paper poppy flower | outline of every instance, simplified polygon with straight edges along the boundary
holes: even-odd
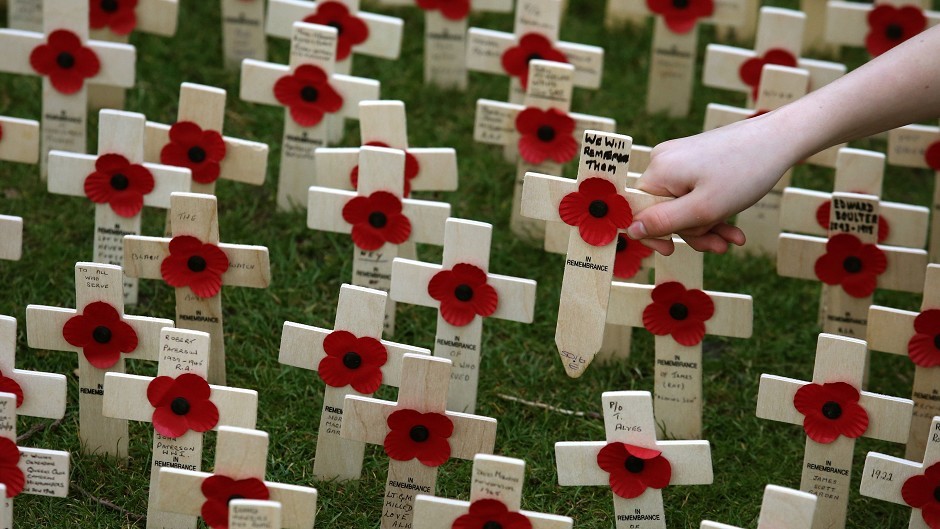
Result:
[[[355,245],[360,248],[367,251],[378,250],[384,243],[401,244],[409,239],[411,232],[411,222],[402,212],[402,203],[395,195],[384,191],[377,191],[367,197],[359,196],[352,199],[343,207],[342,214],[344,220],[352,225],[352,238]]]
[[[155,430],[162,435],[175,439],[189,431],[204,432],[211,430],[219,422],[219,413],[217,407],[210,399],[211,389],[207,381],[198,375],[191,373],[184,373],[175,378],[164,376],[155,377],[148,386],[147,397],[153,409],[152,422]]]
[[[929,146],[925,151],[925,161],[928,167],[936,171],[940,171],[940,141],[936,141]]]
[[[527,33],[520,38],[517,45],[506,50],[501,57],[501,64],[505,72],[511,77],[518,77],[523,88],[527,87],[530,60],[541,60],[568,63],[567,57],[560,51],[554,48],[552,41],[543,35],[536,33]]]
[[[872,294],[877,286],[877,278],[887,269],[887,259],[883,251],[873,244],[863,244],[856,236],[849,234],[837,234],[828,240],[826,247],[826,253],[815,262],[815,272],[818,279],[829,285],[841,285],[847,294],[854,297],[863,298]]]
[[[132,327],[123,321],[120,313],[108,303],[99,301],[88,304],[83,311],[67,320],[62,330],[64,339],[70,344],[81,349],[86,359],[96,368],[107,369],[116,364],[120,358],[121,353],[129,354],[138,347],[138,337]]]
[[[201,515],[205,523],[213,529],[226,529],[228,525],[229,502],[236,499],[268,500],[270,496],[269,490],[261,479],[253,478],[237,480],[221,475],[213,475],[202,481],[201,491],[206,499],[201,508]]]
[[[481,269],[473,265],[458,262],[451,270],[443,270],[435,274],[428,283],[428,294],[434,299],[440,302],[440,312],[445,321],[457,327],[468,325],[477,316],[488,317],[494,313],[498,306],[498,294],[494,288],[487,284],[487,274]]]
[[[417,6],[426,11],[430,11],[439,10],[445,19],[457,21],[465,19],[469,15],[470,9],[470,0],[417,0]]]
[[[714,9],[714,0],[647,0],[647,5],[650,11],[662,16],[667,27],[675,33],[684,34],[692,30],[699,19],[712,16]]]
[[[655,335],[671,335],[676,342],[685,346],[694,346],[701,342],[705,334],[705,324],[714,314],[715,309],[713,301],[704,291],[696,289],[686,289],[680,282],[666,282],[656,286],[651,293],[652,303],[644,309],[643,320],[645,328]]]
[[[289,108],[292,119],[299,125],[303,127],[311,127],[320,123],[325,114],[338,112],[343,106],[343,97],[331,86],[329,76],[324,70],[317,66],[309,64],[305,64],[296,68],[293,74],[282,76],[274,85],[274,93],[277,100],[283,105]]]
[[[924,474],[913,476],[907,479],[903,485],[901,491],[902,498],[909,506],[915,509],[921,509],[921,515],[926,525],[932,529],[940,529],[940,463],[935,463],[926,469]]]
[[[191,169],[193,181],[203,184],[209,184],[215,182],[220,176],[220,162],[226,157],[226,147],[223,137],[218,131],[210,130],[204,130],[194,122],[183,121],[175,123],[169,130],[169,141],[161,150],[160,157],[161,163]]]
[[[32,50],[29,59],[31,67],[39,74],[43,76],[48,76],[54,89],[63,94],[73,94],[81,90],[86,79],[96,76],[100,70],[100,63],[96,54],[88,47],[84,46],[80,38],[73,32],[60,29],[52,32],[45,43],[38,46]]]
[[[118,154],[105,154],[98,157],[95,164],[95,171],[85,178],[84,185],[84,190],[87,197],[94,202],[100,204],[107,203],[117,215],[127,218],[133,217],[139,213],[143,207],[144,201],[144,196],[152,192],[155,184],[153,176],[149,170],[140,164],[131,164],[127,158]]]
[[[619,194],[614,184],[602,178],[592,177],[584,180],[579,184],[578,191],[567,194],[562,200],[559,206],[559,215],[566,224],[578,227],[580,236],[585,242],[594,246],[605,246],[616,239],[618,230],[624,230],[631,224],[633,217],[632,209],[626,199]]]
[[[16,407],[18,408],[22,405],[24,398],[23,390],[17,381],[0,373],[0,392],[12,394],[16,396]]]
[[[933,367],[940,366],[940,309],[930,309],[922,312],[915,318],[914,323],[915,334],[908,342],[908,355],[916,365],[923,367]]]
[[[451,526],[451,529],[531,529],[532,525],[528,518],[518,512],[509,511],[505,504],[496,499],[481,499],[471,503],[467,513],[457,518]]]
[[[819,226],[828,230],[831,211],[831,201],[826,201],[817,208],[816,215],[816,219]],[[879,215],[878,224],[878,231],[877,238],[879,244],[886,240],[890,233],[890,227],[887,220],[883,216]]]
[[[618,234],[616,251],[613,272],[614,277],[622,279],[629,279],[634,277],[639,271],[642,266],[643,260],[653,254],[653,250],[644,245],[638,241],[631,240],[622,233]]]
[[[420,164],[416,157],[407,150],[405,150],[405,168],[404,197],[409,197],[411,190],[411,181],[417,176],[420,171]],[[357,165],[351,170],[350,179],[353,189],[358,189],[359,166]],[[387,143],[376,141],[366,142],[365,146],[369,146],[391,148]]]
[[[797,410],[804,415],[804,430],[809,438],[821,444],[828,444],[843,436],[850,438],[858,438],[867,431],[869,422],[868,413],[859,404],[860,392],[850,384],[843,382],[833,382],[822,384],[806,384],[795,393],[793,404]]]
[[[20,452],[14,441],[6,438],[0,438],[0,481],[6,488],[6,498],[12,498],[20,494],[25,485],[25,477],[23,471],[17,466],[20,458]]]
[[[353,46],[363,43],[369,38],[369,28],[363,21],[350,12],[349,7],[339,2],[331,1],[318,2],[316,12],[304,18],[304,22],[312,23],[334,27],[338,32],[336,59],[340,61],[345,60],[350,54]]]
[[[520,135],[518,143],[518,149],[521,157],[527,162],[534,164],[539,164],[548,159],[558,163],[565,163],[574,158],[578,151],[578,143],[573,136],[576,122],[566,113],[554,108],[545,110],[530,107],[525,109],[517,115],[515,122],[516,129]]]
[[[774,48],[766,51],[763,56],[751,58],[743,63],[739,69],[739,76],[742,82],[751,88],[753,99],[757,98],[762,71],[764,66],[770,64],[792,67],[796,67],[798,63],[797,57],[787,50],[779,48]]]
[[[384,448],[387,455],[392,459],[399,461],[409,461],[416,458],[425,466],[434,467],[440,466],[450,458],[451,450],[448,440],[452,434],[454,427],[452,422],[446,415],[432,412],[428,413],[423,413],[410,409],[401,409],[392,413],[387,419],[387,424],[389,431],[384,440]]]
[[[326,356],[319,362],[317,370],[320,377],[330,387],[342,387],[351,386],[356,391],[363,394],[372,394],[381,386],[383,375],[381,369],[386,363],[388,358],[386,347],[377,339],[370,337],[358,337],[347,331],[339,330],[330,333],[322,343]]]
[[[165,258],[161,264],[161,275],[166,283],[176,288],[189,287],[199,298],[209,298],[218,294],[222,285],[222,275],[228,270],[229,260],[225,253],[217,246],[213,244],[203,243],[195,237],[189,236],[177,236],[172,239],[169,244],[170,255]]]
[[[639,497],[649,488],[662,489],[669,485],[671,478],[671,464],[662,456],[660,451],[640,447],[618,442],[612,442],[603,447],[599,452],[597,458],[597,464],[601,469],[610,474],[609,481],[612,491],[622,498],[630,499]]]
[[[912,5],[905,5],[899,8],[889,4],[878,4],[868,13],[867,20],[869,27],[869,32],[865,38],[865,46],[870,55],[874,57],[882,54],[926,29],[927,25],[927,20],[923,12],[919,7]]]
[[[138,0],[90,0],[90,28],[97,29],[108,28],[117,35],[129,35],[135,28],[137,23],[136,12]]]

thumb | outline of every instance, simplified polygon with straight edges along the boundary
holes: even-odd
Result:
[[[632,223],[627,230],[627,235],[633,239],[638,239],[667,236],[681,231],[708,226],[711,221],[703,215],[699,214],[700,208],[696,207],[694,192],[678,198],[653,205],[636,214]]]

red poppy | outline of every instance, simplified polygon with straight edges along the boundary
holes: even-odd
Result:
[[[155,430],[166,437],[177,438],[189,431],[204,432],[211,430],[219,422],[219,413],[217,407],[210,399],[211,389],[207,381],[198,375],[191,373],[184,373],[175,378],[160,376],[152,380],[147,389],[147,398],[154,409],[152,420]]]
[[[378,190],[367,197],[359,196],[352,199],[343,207],[342,214],[344,220],[352,225],[352,238],[355,245],[364,250],[369,251],[378,250],[384,243],[401,244],[409,239],[411,232],[411,222],[402,212],[402,202],[392,193]]]
[[[940,141],[936,141],[929,146],[925,151],[925,161],[928,167],[936,171],[940,171]]]
[[[576,122],[566,113],[554,108],[545,110],[530,107],[525,109],[516,116],[515,126],[520,135],[518,146],[519,153],[524,160],[533,164],[539,164],[548,159],[560,163],[565,163],[574,158],[578,151],[578,143],[573,136]]]
[[[647,0],[647,6],[651,12],[662,16],[667,27],[675,33],[684,34],[692,30],[699,19],[712,16],[714,9],[714,0]]]
[[[121,314],[108,303],[99,301],[87,304],[82,314],[78,314],[70,318],[63,327],[63,337],[70,344],[81,349],[86,359],[95,367],[101,369],[110,368],[118,362],[121,353],[129,354],[138,348],[138,338],[133,328],[122,320]]]
[[[440,10],[443,17],[449,20],[459,21],[465,19],[469,15],[470,9],[470,0],[417,0],[417,6],[426,11]]]
[[[901,490],[902,499],[911,507],[915,509],[921,509],[921,516],[928,527],[932,529],[940,529],[940,463],[935,463],[926,469],[924,474],[913,476],[907,479]]]
[[[195,237],[189,236],[176,236],[170,241],[169,246],[170,255],[165,258],[161,264],[161,274],[166,283],[176,288],[189,287],[195,295],[201,298],[209,298],[218,294],[222,285],[222,275],[228,270],[229,260],[225,253],[217,246],[213,244],[203,243]]]
[[[770,110],[763,110],[759,109],[749,116],[748,115],[748,119],[757,117],[761,116],[770,112]]]
[[[236,499],[268,500],[270,496],[269,490],[261,479],[253,478],[237,480],[221,475],[213,475],[202,481],[201,491],[206,499],[201,508],[201,515],[206,525],[213,529],[228,529],[229,502]]]
[[[653,250],[644,245],[638,241],[631,240],[622,233],[618,235],[613,272],[614,277],[622,279],[629,279],[634,277],[639,271],[642,266],[643,260],[653,254]]]
[[[765,52],[763,56],[751,58],[743,63],[739,69],[739,76],[742,82],[752,88],[752,97],[756,100],[758,93],[759,85],[764,65],[771,64],[792,67],[796,67],[798,63],[797,57],[787,50],[779,48],[773,48]]]
[[[467,514],[459,516],[451,526],[451,529],[489,529],[493,528],[506,529],[531,529],[532,525],[527,517],[518,512],[509,511],[505,504],[496,499],[481,499],[471,503]]]
[[[921,8],[913,5],[906,5],[899,7],[888,4],[877,4],[868,14],[867,19],[870,30],[865,39],[865,45],[870,55],[874,57],[882,54],[926,29],[927,25],[927,20]]]
[[[818,225],[828,230],[831,210],[831,201],[826,201],[817,208],[816,214],[816,218]],[[879,215],[878,226],[878,242],[881,243],[886,240],[890,232],[890,227],[887,221],[884,217]]]
[[[610,474],[609,482],[613,492],[623,498],[630,499],[639,497],[649,488],[662,489],[669,485],[671,478],[671,464],[662,456],[660,451],[654,450],[617,442],[612,442],[603,447],[599,452],[597,458],[597,463],[600,468]]]
[[[554,47],[552,41],[543,35],[536,33],[527,33],[520,38],[517,45],[506,50],[501,57],[501,63],[504,70],[510,77],[518,77],[523,88],[527,88],[529,61],[537,59],[565,63],[569,62],[564,53]]]
[[[559,206],[559,215],[566,224],[578,227],[581,238],[586,242],[594,246],[605,246],[616,239],[618,230],[624,230],[631,224],[633,217],[632,209],[626,199],[619,194],[614,184],[602,178],[592,177],[584,180],[579,184],[578,191],[567,194],[562,200]]]
[[[411,188],[411,180],[417,177],[420,170],[420,164],[416,157],[407,150],[405,150],[405,174],[404,191],[403,195],[406,197],[410,196]],[[350,178],[353,189],[358,189],[359,166],[357,165],[351,170]],[[368,146],[391,148],[387,143],[379,141],[371,141],[364,144]]]
[[[289,108],[292,119],[299,125],[303,127],[313,127],[321,122],[325,114],[338,112],[343,107],[343,98],[330,84],[329,75],[317,65],[305,64],[296,68],[294,73],[282,77],[274,84],[274,93],[277,100],[283,105]]]
[[[652,302],[644,309],[643,320],[645,328],[655,335],[671,335],[676,342],[685,346],[694,346],[701,342],[705,334],[705,324],[714,314],[715,309],[713,301],[705,292],[697,289],[686,289],[680,282],[666,282],[656,286],[651,293]]]
[[[48,76],[53,87],[62,94],[74,94],[82,89],[85,79],[94,77],[100,72],[100,62],[93,50],[84,46],[80,38],[71,31],[60,29],[52,32],[49,36],[46,43],[38,46],[32,50],[29,58],[31,67],[40,75]]]
[[[0,481],[6,488],[6,498],[12,498],[20,494],[25,485],[25,477],[23,471],[17,466],[20,458],[20,452],[14,441],[6,438],[0,438]]]
[[[16,396],[16,407],[19,408],[22,404],[24,399],[23,390],[17,381],[0,373],[0,392],[12,394]]]
[[[815,267],[816,276],[823,282],[829,285],[841,285],[847,294],[854,297],[863,298],[871,295],[877,287],[877,277],[887,269],[887,259],[883,251],[873,244],[863,244],[856,236],[849,234],[837,234],[828,240],[825,254],[816,260]]]
[[[204,130],[194,122],[183,121],[175,123],[169,130],[169,142],[162,149],[160,155],[161,163],[191,169],[193,181],[203,184],[209,184],[214,182],[220,177],[220,163],[226,156],[226,147],[223,137],[218,131],[210,130]]]
[[[796,392],[793,403],[795,407],[804,417],[804,429],[808,437],[819,443],[828,444],[843,436],[854,439],[863,435],[868,429],[869,420],[867,411],[859,405],[860,392],[850,384],[843,382],[833,382],[822,384],[806,384]]]
[[[392,413],[387,419],[387,424],[389,431],[384,440],[384,448],[387,455],[392,459],[399,461],[409,461],[416,458],[425,466],[434,467],[440,466],[450,458],[451,450],[448,440],[453,433],[454,426],[452,422],[446,415],[432,412],[422,413],[412,409],[401,409]]]
[[[131,164],[127,158],[118,154],[105,154],[98,157],[95,164],[95,171],[85,178],[84,190],[87,197],[95,203],[107,203],[117,215],[128,218],[133,217],[139,213],[143,207],[144,197],[154,189],[154,178],[150,171],[141,164]]]
[[[348,331],[338,330],[330,333],[324,341],[323,346],[326,355],[320,362],[317,369],[320,377],[326,384],[332,387],[352,386],[357,392],[364,394],[374,393],[381,385],[383,378],[382,369],[388,358],[386,347],[377,339],[370,337],[357,337]]]
[[[494,288],[487,284],[487,274],[481,269],[473,265],[458,262],[451,270],[443,270],[435,274],[428,283],[428,293],[434,299],[440,302],[440,312],[445,321],[455,326],[466,326],[478,315],[485,318],[493,314],[498,306],[498,294]]]
[[[101,29],[107,27],[114,33],[118,35],[128,35],[135,29],[137,22],[136,11],[138,0],[90,0],[90,27],[94,29]]]
[[[915,318],[914,323],[915,334],[908,343],[908,355],[916,365],[923,367],[933,367],[940,366],[940,309],[930,309],[922,312]]]
[[[305,22],[329,26],[336,28],[338,32],[336,59],[340,61],[345,60],[350,54],[353,46],[363,43],[369,38],[369,28],[363,21],[350,12],[349,8],[340,2],[332,1],[323,1],[318,3],[316,11],[302,20]]]

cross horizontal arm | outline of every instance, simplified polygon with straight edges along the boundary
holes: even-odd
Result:
[[[419,494],[415,498],[415,515],[412,529],[438,529],[444,527],[451,527],[457,519],[469,511],[470,502]],[[529,520],[532,529],[570,529],[572,525],[572,518],[561,516],[521,510],[517,511]]]
[[[369,38],[364,42],[353,47],[354,52],[387,59],[397,59],[400,55],[404,24],[401,19],[388,16],[361,12],[353,14],[362,20],[368,28]],[[310,1],[290,0],[272,0],[269,4],[266,32],[270,35],[278,38],[291,39],[293,23],[301,20],[314,13],[316,4]]]
[[[905,505],[906,503],[901,495],[902,485],[911,477],[922,474],[924,470],[922,464],[874,452],[868,452],[862,474],[865,478],[861,483],[860,492],[863,496],[867,496],[897,504]],[[883,480],[869,478],[879,471],[883,474],[890,474],[893,485],[886,485]]]
[[[253,185],[260,185],[264,183],[266,173],[269,148],[267,144],[258,142],[227,137],[223,137],[226,149],[225,156],[220,163],[220,170],[226,180]],[[169,125],[147,121],[145,136],[147,159],[159,159],[159,150],[169,142]],[[152,156],[155,150],[157,155]]]
[[[179,7],[179,0],[150,0],[148,1],[138,2],[136,9],[137,21],[136,31],[167,37],[172,36],[176,33]]]
[[[612,119],[598,116],[580,113],[571,113],[567,114],[575,121],[575,129],[573,133],[573,138],[583,138],[585,130],[592,130],[612,133],[616,131],[616,121]]]
[[[65,413],[67,395],[67,381],[65,376],[60,374],[28,371],[15,369],[11,372],[4,372],[5,375],[15,380],[21,387],[23,394],[23,403],[17,410],[17,415],[53,419],[61,419]]]
[[[478,98],[476,106],[474,126],[474,140],[481,143],[496,145],[507,145],[514,141],[518,140],[518,133],[515,127],[516,116],[526,108],[516,104]]]
[[[608,484],[610,474],[598,467],[597,456],[601,449],[608,444],[605,440],[595,442],[556,442],[555,447],[557,469],[560,486],[596,486]],[[713,478],[710,445],[707,441],[658,441],[655,448],[672,464],[672,478],[669,485],[677,485],[711,484]]]
[[[0,142],[0,160],[20,163],[35,164],[39,161],[39,143],[40,133],[38,121],[6,117],[0,117],[0,125],[7,140]]]
[[[915,125],[909,125],[889,131],[887,158],[889,164],[906,167],[924,168],[928,167],[925,154],[930,145],[940,138],[940,130],[937,126]]]
[[[753,51],[720,44],[709,44],[706,50],[703,72],[703,84],[717,88],[726,89],[741,92],[750,91],[750,87],[741,80],[739,73],[741,66],[747,61],[757,57],[757,53]],[[807,70],[810,75],[811,89],[817,89],[830,83],[844,75],[847,70],[844,64],[803,58],[798,58],[798,68]]]
[[[849,2],[838,0],[830,0],[827,4],[825,20],[826,22],[825,35],[828,42],[838,45],[861,46],[865,44],[867,34],[871,31],[868,19],[869,14],[872,9],[872,5],[867,3]],[[927,21],[927,26],[931,27],[940,23],[940,13],[929,11],[924,11]]]
[[[23,219],[19,217],[4,215],[0,215],[0,241],[4,241],[0,248],[0,259],[11,260],[19,260],[22,254]]]
[[[753,301],[751,296],[746,295],[704,291],[712,300],[715,306],[714,316],[705,322],[706,334],[713,335],[746,338],[752,336],[753,318]],[[643,313],[646,307],[652,303],[651,294],[656,285],[641,285],[613,281],[607,315],[607,322],[615,325],[643,327]]]
[[[870,349],[900,355],[908,355],[908,343],[915,333],[913,322],[919,313],[874,305],[869,308],[866,340]]]
[[[229,269],[221,276],[224,285],[257,288],[266,288],[270,283],[270,262],[267,248],[260,246],[230,244],[222,243],[217,245],[229,259]],[[161,265],[164,259],[170,255],[169,248],[170,240],[162,237],[125,236],[125,270],[128,276],[152,279],[161,279]]]
[[[0,42],[4,50],[4,59],[2,71],[9,73],[23,75],[37,75],[30,63],[29,58],[32,50],[44,42],[45,36],[41,33],[12,29],[2,29],[0,33]]]
[[[412,191],[455,191],[458,187],[458,174],[456,152],[453,148],[409,148],[404,150],[417,160],[419,168],[417,175],[410,181]],[[317,180],[323,187],[346,190],[353,190],[350,174],[359,163],[360,148],[317,148],[315,157]]]

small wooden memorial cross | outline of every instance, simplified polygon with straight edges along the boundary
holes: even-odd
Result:
[[[522,488],[525,481],[525,460],[478,453],[473,459],[469,502],[422,495],[416,496],[413,529],[436,529],[456,527],[529,527],[540,529],[570,529],[574,521],[569,517],[521,510]],[[522,524],[523,519],[530,524]]]
[[[281,514],[281,504],[273,501],[257,500],[234,499],[229,502],[228,529],[282,529]]]
[[[931,209],[933,213],[930,227],[929,250],[929,257],[931,262],[940,262],[940,127],[921,125],[909,125],[888,131],[888,139],[887,160],[889,164],[906,167],[929,168],[934,171],[934,189]]]
[[[434,356],[450,359],[454,365],[446,409],[468,413],[475,411],[481,354],[483,319],[489,317],[531,324],[534,316],[536,281],[488,273],[493,225],[450,217],[445,224],[444,247],[441,265],[432,264],[398,258],[394,260],[390,295],[395,301],[438,308],[437,327],[434,343]]]
[[[940,416],[940,350],[938,346],[940,333],[940,265],[932,264],[927,267],[920,314],[881,306],[871,306],[868,315],[869,322],[867,336],[869,350],[908,356],[915,365],[912,400],[915,404],[906,454],[906,458],[920,458],[924,453],[931,420],[936,416]]]
[[[340,438],[340,426],[343,420],[344,399],[348,395],[372,395],[382,384],[394,387],[400,386],[402,358],[405,353],[429,355],[429,350],[381,340],[388,294],[381,291],[345,284],[341,288],[333,331],[286,321],[283,327],[279,358],[279,363],[316,371],[325,384],[313,471],[314,478],[320,480],[355,480],[361,477],[365,443]]]
[[[262,431],[220,425],[217,439],[215,465],[213,474],[182,469],[162,467],[159,472],[157,499],[158,509],[193,516],[201,516],[208,527],[215,529],[229,527],[230,499],[265,500],[281,503],[281,527],[288,529],[310,529],[314,527],[317,503],[317,492],[314,488],[264,481],[269,442],[268,434]]]
[[[17,74],[43,76],[42,93],[41,177],[45,179],[46,154],[54,149],[85,153],[86,149],[87,91],[89,84],[128,88],[134,85],[136,54],[135,47],[128,45],[88,40],[89,26],[89,2],[70,0],[43,0],[43,33],[4,29],[0,30],[0,45],[4,50],[0,63],[0,71]]]
[[[0,259],[17,261],[21,258],[22,254],[23,221],[21,217],[4,215],[0,215]]]
[[[266,60],[267,52],[265,28],[265,0],[221,0],[222,26],[222,39],[223,55],[226,66],[231,69],[236,69],[240,67],[244,59]]]
[[[124,235],[140,235],[143,206],[169,209],[171,193],[189,191],[191,184],[191,170],[170,166],[144,163],[144,133],[146,121],[145,115],[111,110],[102,110],[99,115],[98,156],[56,151],[50,152],[48,172],[48,189],[51,193],[85,197],[96,203],[93,261],[121,266],[124,261],[123,239]],[[136,278],[124,277],[124,301],[126,305],[136,304],[138,297],[138,282]]]
[[[65,415],[67,384],[66,376],[59,374],[15,369],[16,337],[17,323],[15,318],[0,315],[0,377],[1,387],[16,395],[16,415],[53,419],[60,419]]]
[[[42,32],[43,26],[43,0],[6,0],[7,16],[8,26],[12,29],[34,32]]]
[[[773,485],[766,485],[757,529],[812,529],[814,516],[816,511],[817,497],[813,494]],[[740,529],[740,528],[720,523],[708,521],[703,521],[699,529]]]
[[[514,233],[526,239],[540,240],[544,238],[545,224],[543,220],[527,218],[520,213],[524,174],[529,171],[561,176],[563,165],[576,157],[585,129],[613,133],[617,125],[613,119],[570,112],[575,68],[568,64],[533,59],[528,65],[529,75],[525,98],[522,104],[500,102],[484,99],[478,100],[474,128],[474,138],[477,142],[500,145],[519,153],[514,186],[513,203],[510,226]]]
[[[864,47],[872,57],[878,56],[924,30],[940,23],[940,12],[927,10],[933,5],[929,0],[884,0],[867,3],[850,2],[839,0],[831,0],[827,3],[826,12],[825,37],[828,42],[837,46]]]
[[[296,22],[293,29],[289,67],[247,59],[242,64],[240,97],[245,101],[285,107],[285,113],[277,196],[278,207],[283,210],[306,205],[306,194],[310,186],[318,184],[315,169],[315,150],[328,144],[330,140],[329,130],[332,125],[342,129],[345,119],[358,119],[360,101],[379,98],[380,83],[374,80],[334,74],[337,40],[337,29],[327,26]]]
[[[618,233],[625,231],[635,213],[651,205],[668,199],[625,188],[632,137],[598,131],[585,131],[577,180],[533,173],[526,173],[522,201],[522,215],[553,222],[563,221],[571,226],[555,336],[555,342],[567,374],[573,378],[580,377],[602,345],[618,237]]]
[[[314,186],[310,188],[307,224],[311,229],[342,233],[351,233],[354,244],[353,273],[352,284],[387,291],[391,288],[392,262],[399,252],[399,246],[410,241],[439,245],[443,244],[445,220],[450,216],[450,205],[445,203],[402,198],[405,182],[406,155],[402,150],[364,146],[360,152],[358,189],[354,192]],[[387,337],[394,334],[395,302],[389,299],[386,304],[385,332]]]
[[[157,378],[115,373],[105,374],[105,395],[103,411],[107,417],[153,423],[154,430],[147,518],[147,527],[157,529],[167,527],[182,528],[186,527],[195,528],[196,517],[162,511],[157,508],[157,481],[160,468],[165,467],[201,471],[204,432],[217,429],[221,425],[254,428],[256,423],[258,395],[256,391],[215,386],[207,384],[210,337],[206,333],[182,329],[164,328],[161,332]]]
[[[676,485],[707,485],[712,483],[713,477],[710,443],[704,440],[684,441],[658,441],[650,392],[633,391],[603,392],[602,399],[606,441],[592,442],[556,442],[555,449],[559,486],[609,486],[613,493],[616,529],[663,529],[667,528],[661,488]]]
[[[644,327],[655,335],[654,406],[659,437],[697,439],[702,437],[703,390],[702,341],[706,334],[750,339],[753,322],[753,299],[747,295],[703,291],[703,255],[679,240],[674,240],[675,251],[671,256],[655,255],[655,286],[629,283],[614,283],[611,289],[607,317],[608,322],[623,326]]]
[[[855,439],[862,436],[901,444],[907,440],[913,404],[910,400],[860,391],[866,364],[866,345],[864,341],[830,334],[819,334],[813,377],[811,383],[767,374],[761,376],[756,415],[760,418],[802,425],[807,434],[800,490],[816,495],[818,499],[814,529],[839,529],[845,527]]]
[[[267,247],[220,243],[218,220],[217,200],[215,196],[189,193],[172,193],[170,211],[172,236],[164,238],[136,236],[125,236],[125,263],[128,276],[162,280],[176,288],[176,314],[179,327],[206,332],[210,335],[209,383],[224,385],[226,377],[221,291],[223,285],[266,289],[270,282],[270,263]]]
[[[341,437],[384,446],[385,453],[390,457],[380,528],[385,529],[411,526],[416,494],[434,494],[438,467],[453,458],[470,460],[479,453],[492,453],[495,442],[497,420],[490,418],[445,410],[452,363],[445,359],[407,354],[402,359],[401,387],[397,403],[352,395],[345,398]]]
[[[125,368],[124,355],[146,360],[156,360],[158,355],[160,330],[164,327],[173,327],[173,320],[124,315],[123,299],[123,272],[120,266],[80,262],[75,265],[76,310],[34,305],[28,305],[26,315],[28,344],[31,348],[59,351],[77,352],[79,367],[79,433],[84,453],[110,455],[122,459],[127,457],[128,435],[127,421],[105,417],[102,412],[105,373],[110,372],[123,373]]]

